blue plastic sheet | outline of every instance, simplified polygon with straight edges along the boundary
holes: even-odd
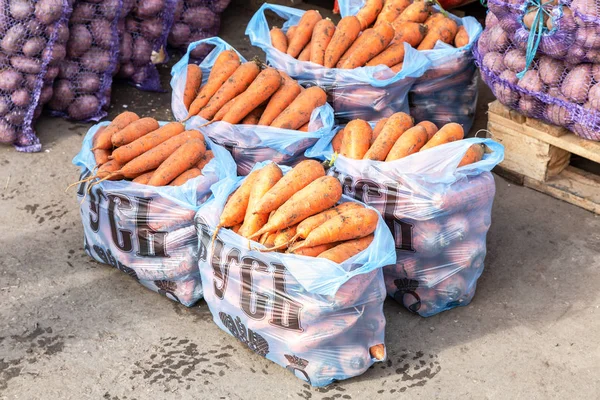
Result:
[[[269,64],[284,71],[304,85],[317,85],[325,90],[334,109],[336,118],[343,120],[350,120],[358,118],[365,120],[378,120],[400,111],[408,112],[407,95],[411,86],[431,65],[428,59],[407,44],[404,65],[400,73],[394,74],[387,66],[363,67],[351,70],[325,67],[314,63],[300,61],[272,47],[270,39],[270,29],[265,16],[265,11],[269,10],[286,20],[282,28],[285,32],[291,26],[296,25],[305,11],[283,6],[263,4],[250,21],[246,30],[252,44],[264,50]]]
[[[269,160],[286,165],[294,165],[306,158],[302,155],[324,135],[329,134],[334,125],[334,117],[332,108],[328,103],[314,110],[311,116],[308,132],[282,129],[265,126],[231,124],[224,122],[215,122],[203,127],[208,121],[200,117],[194,117],[189,120],[188,126],[198,129],[217,143],[227,148],[232,154],[238,166],[238,173],[246,176],[256,163]],[[207,80],[211,69],[218,56],[222,51],[234,49],[222,39],[215,37],[190,44],[187,54],[173,67],[171,85],[173,90],[172,101],[173,114],[177,120],[183,120],[188,114],[182,99],[185,86],[186,74],[190,54],[196,46],[203,44],[210,44],[216,46],[200,64],[203,74],[203,84]],[[246,61],[240,54],[240,61]]]
[[[372,243],[367,249],[341,264],[322,259],[275,252],[265,253],[258,250],[262,245],[248,240],[228,229],[220,229],[213,244],[211,240],[228,196],[241,184],[242,179],[221,181],[213,187],[214,197],[195,215],[200,245],[199,267],[205,289],[204,297],[218,326],[238,339],[258,354],[286,368],[313,386],[324,386],[334,381],[360,375],[376,361],[369,353],[369,347],[384,343],[385,318],[382,311],[385,291],[381,269],[395,262],[395,253],[392,237],[381,216]],[[355,201],[345,196],[341,202]],[[284,173],[290,169],[282,167]]]
[[[214,157],[202,170],[203,175],[188,181],[182,186],[153,187],[123,180],[117,181],[104,181],[92,187],[88,194],[90,182],[80,184],[77,195],[84,231],[84,249],[96,261],[111,265],[133,277],[145,286],[187,306],[191,306],[203,296],[197,264],[197,236],[194,225],[194,215],[211,194],[210,187],[220,180],[236,176],[236,166],[230,154],[223,148],[206,139],[208,149],[213,151]],[[95,171],[96,162],[91,151],[93,137],[99,128],[110,123],[104,122],[91,128],[84,139],[81,151],[72,162],[81,168],[81,179],[91,176]]]

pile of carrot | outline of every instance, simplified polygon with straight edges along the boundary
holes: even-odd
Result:
[[[199,116],[211,122],[222,121],[234,124],[261,125],[294,130],[307,131],[312,111],[326,103],[327,97],[324,91],[318,87],[304,88],[283,72],[270,67],[266,67],[258,61],[241,62],[237,53],[232,50],[225,50],[217,58],[206,82],[202,85],[202,71],[198,65],[188,64],[183,100],[188,113],[184,121],[194,116]]]
[[[323,19],[317,10],[310,10],[303,14],[298,24],[289,28],[285,33],[279,27],[273,27],[270,32],[272,46],[281,51],[301,61],[308,61],[330,68],[352,69],[364,66],[386,65],[396,72],[401,71],[405,53],[404,42],[420,50],[432,50],[438,40],[459,48],[468,44],[469,38],[465,28],[456,24],[445,12],[439,12],[432,7],[435,2],[431,0],[367,0],[364,6],[356,15],[342,18],[336,26],[329,18]]]
[[[126,179],[138,183],[153,186],[179,186],[196,177],[202,175],[202,170],[214,156],[212,151],[207,149],[203,135],[197,130],[186,131],[184,125],[178,122],[171,122],[161,127],[156,119],[148,117],[141,118],[135,113],[127,111],[119,115],[108,125],[97,130],[92,140],[92,151],[95,158],[97,170],[95,175],[87,179],[114,180]]]
[[[246,238],[263,244],[268,250],[328,259],[339,264],[366,249],[373,240],[378,221],[378,213],[355,202],[339,203],[342,196],[342,187],[338,179],[326,175],[323,166],[315,160],[304,160],[284,175],[275,162],[252,172],[229,198],[220,217],[220,221],[214,235],[222,228],[228,228]]]
[[[405,113],[400,112],[381,120],[373,128],[365,121],[357,119],[350,122],[333,137],[332,146],[335,152],[352,159],[363,159],[388,162],[398,160],[418,152],[422,152],[439,145],[464,139],[464,131],[462,126],[456,123],[447,123],[439,129],[434,123],[425,120],[415,125],[411,116]],[[461,161],[459,167],[479,161],[484,157],[484,147],[478,144],[473,144],[469,149]]]

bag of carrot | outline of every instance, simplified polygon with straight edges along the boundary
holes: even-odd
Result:
[[[254,61],[247,61],[227,43],[216,37],[192,43],[188,49],[188,53],[172,68],[172,110],[177,120],[189,121],[189,126],[200,129],[215,142],[227,148],[232,154],[237,164],[239,175],[247,175],[256,163],[269,160],[286,165],[294,165],[304,159],[303,153],[324,135],[329,134],[334,124],[333,111],[327,102],[326,93],[318,87],[304,88],[283,72]],[[190,62],[190,55],[196,47],[204,44],[210,44],[216,46],[199,66]]]
[[[236,176],[234,161],[225,149],[204,138],[196,131],[184,131],[184,126],[178,123],[159,123],[151,118],[139,118],[135,113],[127,112],[115,118],[112,123],[104,122],[92,127],[84,139],[81,151],[72,162],[81,168],[81,178],[77,193],[84,232],[84,250],[96,261],[110,265],[128,274],[147,287],[187,306],[191,306],[203,296],[197,264],[198,244],[194,224],[194,214],[211,195],[210,186],[222,179]],[[190,169],[186,165],[186,153],[193,153],[194,163]],[[104,132],[109,134],[106,142]]]
[[[222,181],[212,187],[214,195],[196,215],[196,226],[200,238],[199,267],[204,287],[204,297],[218,326],[238,339],[252,350],[287,369],[313,386],[321,386],[362,374],[374,363],[385,358],[383,302],[386,296],[381,267],[395,263],[393,239],[381,216],[373,209],[342,195],[342,187],[338,180],[325,174],[323,166],[315,160],[305,160],[292,169],[272,163],[260,163],[247,177]]]
[[[489,139],[463,139],[464,133],[460,125],[451,122],[439,128],[431,122],[422,122],[414,126],[409,116],[400,113],[379,124],[369,124],[361,120],[352,121],[329,138],[330,143],[318,143],[308,155],[331,159],[336,154],[334,163],[327,173],[342,182],[344,193],[378,210],[383,216],[394,237],[397,257],[396,264],[383,269],[388,294],[411,311],[422,316],[430,316],[455,307],[469,304],[474,295],[477,281],[483,270],[486,251],[486,235],[491,223],[491,209],[495,194],[494,178],[489,171],[503,160],[503,146]]]
[[[376,120],[400,111],[408,111],[407,95],[411,86],[430,66],[430,61],[409,45],[423,38],[424,30],[417,24],[413,24],[406,30],[404,39],[395,40],[395,28],[389,23],[382,24],[361,34],[362,26],[356,17],[343,18],[336,27],[329,19],[323,19],[316,10],[305,11],[277,5],[263,4],[250,21],[246,31],[252,44],[264,50],[269,64],[285,72],[303,85],[315,85],[325,89],[337,119],[348,121],[357,118],[368,120]],[[286,20],[282,27],[270,28],[265,14],[268,10]]]

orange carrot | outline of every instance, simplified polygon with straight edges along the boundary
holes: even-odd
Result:
[[[340,129],[335,135],[333,139],[332,140],[332,145],[334,152],[339,153],[340,153],[342,146],[343,139],[344,133],[344,129]]]
[[[112,144],[116,147],[126,145],[143,136],[159,128],[159,124],[154,118],[146,117],[137,120],[129,124],[121,130],[113,134],[111,138]]]
[[[327,95],[322,89],[316,86],[313,86],[301,92],[285,110],[272,122],[270,126],[285,129],[297,130],[300,127],[310,121],[313,110],[325,104],[327,100]]]
[[[112,154],[113,159],[117,160],[119,163],[124,164],[132,160],[136,157],[155,147],[161,143],[185,131],[184,125],[178,122],[171,122],[164,125],[156,130],[141,137],[128,144],[114,150]]]
[[[382,10],[377,17],[376,24],[383,22],[392,22],[411,4],[411,0],[387,0]]]
[[[401,43],[405,42],[410,44],[411,46],[415,47],[419,45],[426,35],[429,29],[423,24],[412,22],[402,22],[398,25],[393,27],[395,31],[395,35],[392,43]]]
[[[428,139],[427,130],[422,126],[417,125],[405,131],[398,139],[386,157],[385,161],[388,162],[403,158],[409,155],[417,152],[424,146]]]
[[[256,209],[256,205],[260,200],[283,176],[281,169],[275,163],[271,163],[260,169],[252,188],[250,192],[249,201],[244,220],[239,232],[240,235],[249,239],[262,235],[262,231],[260,235],[254,235],[269,221],[269,213],[253,213]]]
[[[456,48],[460,48],[466,46],[469,42],[469,37],[467,32],[464,26],[459,26],[458,30],[454,39],[454,44]]]
[[[133,183],[134,182],[141,184],[147,184],[150,179],[154,173],[156,171],[154,170],[147,172],[140,175],[133,179]]]
[[[277,234],[275,236],[273,245],[276,247],[282,246],[283,245],[287,246],[287,245],[292,239],[296,234],[296,231],[297,225],[293,225],[293,226],[286,228],[282,230]]]
[[[229,101],[245,91],[251,84],[260,72],[260,67],[258,63],[254,61],[250,61],[240,65],[229,78],[217,91],[198,115],[207,120],[211,120],[219,110],[222,107]]]
[[[238,233],[240,228],[241,228],[241,224],[239,224],[234,226],[230,229],[235,233]]]
[[[301,52],[297,58],[299,61],[303,61],[305,62],[310,61],[310,58],[312,46],[312,42],[309,42],[304,48]]]
[[[275,239],[277,235],[276,234],[267,232],[261,236],[259,243],[263,245],[268,248],[274,246]]]
[[[195,167],[193,167],[185,171],[175,178],[169,185],[172,186],[180,186],[186,183],[187,181],[202,175],[201,170]]]
[[[379,120],[373,129],[372,135],[371,138],[371,145],[372,145],[381,132],[381,131],[385,125],[388,120],[388,118],[384,118],[380,120]]]
[[[160,165],[150,179],[147,184],[151,186],[164,186],[168,184],[184,172],[195,166],[202,157],[206,149],[204,141],[200,139],[194,139],[188,141],[182,145],[163,162]]]
[[[222,227],[231,227],[242,224],[247,211],[251,191],[256,182],[257,175],[260,170],[255,170],[247,176],[239,188],[231,196],[226,203],[220,217],[219,224],[217,227],[215,234]]]
[[[345,69],[352,69],[363,66],[369,61],[384,50],[392,40],[395,33],[390,23],[383,22],[375,27],[367,30],[356,40],[356,46],[352,52],[348,54],[346,60],[338,67]]]
[[[472,144],[467,151],[464,156],[461,160],[457,168],[474,163],[479,162],[483,158],[485,151],[483,144]]]
[[[324,66],[328,68],[334,68],[340,59],[344,54],[352,45],[359,36],[361,30],[360,21],[354,16],[348,16],[343,18],[342,18],[338,24],[333,36],[326,49],[324,59]]]
[[[385,65],[389,67],[392,67],[404,61],[405,52],[404,43],[393,43],[367,63],[366,66],[370,66]]]
[[[397,140],[405,131],[413,126],[413,121],[410,115],[401,112],[391,115],[382,130],[368,151],[364,156],[365,159],[384,161],[389,152]]]
[[[372,234],[365,237],[344,242],[320,254],[317,258],[324,258],[337,263],[341,263],[358,254],[369,247],[375,236]]]
[[[230,100],[224,105],[219,110],[214,116],[212,120],[213,121],[221,121],[223,118],[232,107],[233,105],[236,101],[243,93],[239,95]]]
[[[438,40],[448,44],[452,44],[457,33],[458,27],[455,21],[450,18],[444,17],[434,22],[423,40],[416,49],[421,50],[429,50],[433,49]]]
[[[103,149],[96,149],[91,152],[93,152],[97,167],[98,166],[104,164],[109,161],[109,157],[111,157],[111,153],[109,150]]]
[[[361,29],[364,30],[368,28],[376,19],[379,14],[382,10],[384,5],[384,0],[366,0],[365,5],[360,9],[356,15],[361,24]]]
[[[427,132],[428,138],[429,141],[438,130],[438,127],[433,123],[429,121],[423,121],[417,124],[417,125],[425,128]]]
[[[197,96],[200,87],[202,82],[202,70],[198,65],[194,64],[188,64],[187,69],[186,82],[184,91],[183,96],[183,101],[186,109],[189,109],[189,107],[193,101]]]
[[[390,68],[393,72],[397,74],[398,73],[402,70],[403,66],[403,65],[402,61],[401,63],[395,65]]]
[[[302,50],[309,42],[312,36],[312,33],[315,26],[322,18],[318,11],[314,10],[309,10],[304,13],[300,19],[294,34],[288,44],[287,54],[295,58],[297,58]]]
[[[260,125],[269,126],[275,119],[278,116],[286,109],[301,92],[301,87],[298,83],[280,70],[279,72],[283,79],[280,88],[273,95],[269,101],[258,123]]]
[[[320,65],[324,65],[325,52],[335,32],[335,24],[329,18],[319,21],[315,26],[311,41],[311,48],[310,61]]]
[[[418,0],[413,3],[406,8],[394,22],[404,22],[408,21],[421,23],[426,21],[429,16],[431,12],[433,2],[430,0]]]
[[[227,123],[236,124],[264,102],[265,102],[280,88],[282,81],[282,77],[276,69],[268,67],[258,74],[258,75],[246,90],[238,96],[228,112],[224,116],[222,121]]]
[[[304,160],[298,164],[291,170],[280,180],[256,203],[254,212],[262,214],[269,213],[276,210],[296,193],[307,186],[312,182],[320,177],[325,176],[325,171],[322,165],[318,161],[312,160]]]
[[[296,25],[288,28],[287,33],[286,31],[287,44],[289,44],[296,31],[297,27],[297,25]]]
[[[362,159],[369,149],[371,141],[372,131],[371,126],[365,121],[360,119],[356,119],[349,122],[344,129],[344,133],[341,146],[340,154],[351,159]]]
[[[288,42],[286,36],[281,29],[277,27],[273,27],[270,32],[270,37],[272,46],[276,49],[286,54]]]
[[[207,150],[204,154],[200,161],[196,164],[196,169],[197,167],[200,171],[214,158],[214,154],[212,150]]]
[[[264,107],[260,107],[256,108],[247,115],[241,122],[241,124],[246,125],[258,125],[261,116],[264,111]]]
[[[364,207],[358,203],[352,202],[346,202],[305,219],[297,225],[296,236],[292,239],[300,238],[304,239],[316,228],[332,218],[346,213],[350,213],[357,209]]]
[[[122,167],[121,163],[120,165],[116,160],[111,160],[101,166],[98,170],[95,177],[101,179],[114,180],[118,180],[123,179],[123,175],[119,173],[119,172]]]
[[[385,348],[384,344],[378,344],[370,347],[369,352],[372,358],[374,358],[378,360],[384,360],[385,356]]]
[[[132,112],[127,111],[120,114],[104,129],[97,131],[92,141],[92,150],[101,149],[110,150],[113,148],[112,137],[115,133],[123,129],[131,123],[139,119],[138,115]]]
[[[309,123],[307,123],[305,124],[299,128],[298,127],[298,131],[304,132],[308,132],[309,127]]]
[[[432,29],[436,21],[440,20],[445,18],[445,17],[442,13],[438,12],[434,12],[425,20],[424,24],[428,31]]]
[[[275,232],[296,224],[307,218],[331,207],[340,200],[342,193],[342,188],[340,182],[336,178],[329,176],[325,176],[319,178],[297,192],[277,209],[266,225],[261,228],[253,237],[262,235],[265,232]]]
[[[316,257],[320,254],[329,249],[335,246],[335,244],[333,243],[327,243],[329,244],[325,244],[313,247],[309,247],[299,248],[299,249],[292,252],[293,254],[306,256],[311,257]],[[296,244],[301,244],[301,241]]]
[[[461,125],[454,123],[448,123],[441,128],[421,149],[420,151],[423,151],[439,145],[463,139],[464,137],[464,131]]]

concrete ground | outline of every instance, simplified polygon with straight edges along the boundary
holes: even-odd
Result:
[[[145,289],[116,269],[91,261],[83,251],[80,219],[74,191],[65,193],[64,188],[79,175],[71,162],[89,125],[43,117],[37,127],[45,151],[37,154],[20,154],[8,147],[0,147],[0,335],[0,399],[252,399],[273,398],[338,399],[389,398],[495,399],[600,398],[600,343],[600,218],[581,209],[496,177],[497,189],[485,268],[472,304],[426,319],[410,314],[391,299],[386,302],[388,361],[375,366],[362,376],[320,389],[311,388],[278,366],[249,351],[214,325],[205,302],[189,309]],[[125,86],[115,86],[111,117],[125,109],[170,120],[169,94],[146,94]],[[233,6],[225,15],[223,37],[247,55],[255,54],[241,32],[249,16],[248,11]],[[485,104],[490,100],[489,91],[483,91],[475,130],[486,126]],[[167,88],[168,68],[161,69]]]

